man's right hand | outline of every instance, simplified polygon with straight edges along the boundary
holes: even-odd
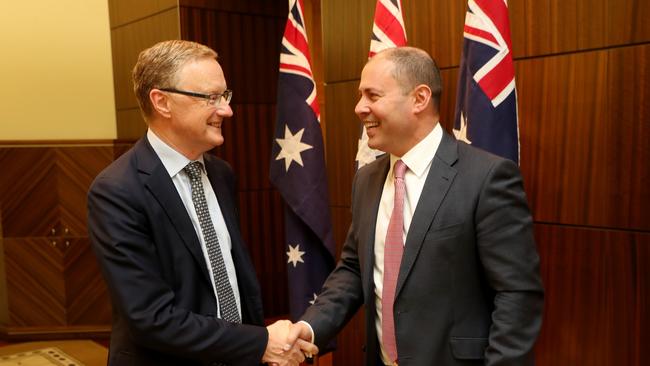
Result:
[[[280,320],[268,326],[269,338],[267,346],[262,361],[271,365],[277,365],[281,366],[290,365],[297,365],[305,360],[305,354],[310,356],[318,353],[318,348],[309,342],[299,338],[302,333],[301,328],[295,328],[296,325],[287,320]]]

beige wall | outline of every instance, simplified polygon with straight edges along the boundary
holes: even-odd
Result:
[[[115,108],[113,85],[108,4],[106,0],[31,0],[27,1],[3,1],[0,13],[0,140],[114,139],[116,135]]]

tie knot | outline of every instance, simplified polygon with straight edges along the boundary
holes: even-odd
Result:
[[[202,164],[198,161],[195,161],[188,163],[184,169],[184,170],[188,175],[191,179],[195,179],[200,178],[201,174],[201,170]]]
[[[395,162],[394,168],[394,172],[395,178],[399,179],[403,179],[407,168],[406,164],[400,159]]]

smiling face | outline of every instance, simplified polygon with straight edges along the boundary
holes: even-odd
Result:
[[[405,92],[393,75],[394,63],[378,55],[367,63],[362,72],[359,88],[360,98],[355,108],[355,112],[366,128],[369,139],[368,144],[371,148],[380,150],[400,157],[418,143],[418,122],[413,110],[415,99],[412,91]]]
[[[158,124],[156,131],[160,137],[175,149],[190,159],[195,160],[203,153],[217,146],[223,144],[224,140],[221,129],[224,118],[231,117],[233,113],[229,105],[224,102],[217,106],[209,106],[205,99],[179,94],[162,92],[167,96],[168,119],[162,123]],[[222,68],[214,58],[202,58],[187,63],[180,69],[175,78],[176,82],[173,88],[204,94],[223,93],[227,86]]]

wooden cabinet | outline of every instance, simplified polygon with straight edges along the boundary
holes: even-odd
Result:
[[[74,145],[22,146],[0,147],[0,208],[2,263],[4,267],[0,280],[0,307],[3,332],[8,338],[34,339],[105,335],[110,331],[111,315],[110,299],[88,239],[86,225],[86,195],[90,184],[96,175],[113,160],[112,142],[85,144],[76,141]]]

